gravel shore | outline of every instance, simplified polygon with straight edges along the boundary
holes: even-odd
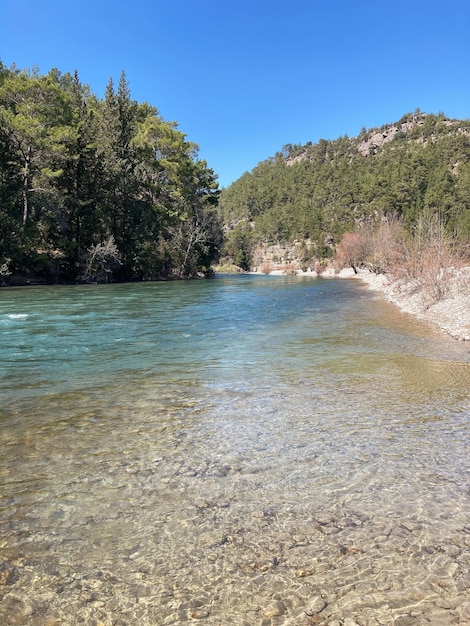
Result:
[[[465,267],[455,272],[446,285],[446,294],[441,300],[433,304],[429,304],[425,290],[412,284],[402,281],[391,281],[384,275],[377,275],[366,270],[359,270],[357,275],[348,270],[340,272],[339,276],[355,276],[365,282],[372,289],[381,292],[385,299],[398,306],[401,310],[442,329],[456,339],[463,341],[470,341],[470,267]]]
[[[403,311],[431,324],[443,330],[456,339],[462,341],[470,341],[470,265],[455,271],[445,286],[445,293],[438,302],[430,302],[429,294],[424,288],[405,280],[398,280],[394,281],[384,274],[376,274],[362,268],[355,273],[352,268],[346,268],[337,273],[331,266],[319,275],[324,278],[354,278],[362,280],[373,290],[379,292],[385,299],[398,307]],[[297,270],[296,275],[308,275],[319,276],[313,270],[303,271]],[[283,275],[287,273],[285,269],[277,269],[268,273],[275,275]],[[263,273],[258,270],[252,273]]]

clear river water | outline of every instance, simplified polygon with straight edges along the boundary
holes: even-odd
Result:
[[[328,624],[334,626],[470,624],[470,453],[470,346],[409,317],[354,280],[248,275],[182,282],[89,286],[30,287],[0,290],[0,624],[118,626],[183,624],[240,625]]]

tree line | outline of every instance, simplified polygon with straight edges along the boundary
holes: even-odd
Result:
[[[188,141],[175,122],[165,121],[155,106],[133,100],[124,71],[116,88],[111,77],[106,87],[104,98],[99,98],[79,80],[77,71],[73,75],[53,69],[46,74],[4,66],[0,61],[0,282],[17,285],[22,280],[57,282],[127,280],[147,280],[172,277],[184,278],[209,271],[219,254],[223,239],[222,221],[217,211],[219,191],[216,176],[204,160],[198,159],[197,145]]]
[[[219,259],[249,270],[255,246],[297,242],[305,267],[332,260],[345,233],[361,230],[362,237],[387,220],[399,220],[407,234],[414,237],[422,224],[438,221],[447,236],[468,252],[470,237],[470,120],[451,120],[443,114],[407,113],[396,123],[360,132],[357,138],[342,137],[303,145],[288,145],[220,192],[215,174],[198,155],[196,144],[188,141],[175,122],[165,121],[155,106],[132,99],[124,71],[116,88],[110,78],[103,98],[98,98],[77,76],[54,69],[45,74],[0,64],[0,283],[147,280],[175,277],[182,278],[208,273]]]
[[[470,120],[451,120],[441,113],[425,115],[418,110],[403,116],[398,122],[369,130],[363,129],[357,138],[341,137],[335,140],[321,140],[315,144],[286,146],[274,156],[260,163],[251,171],[244,174],[221,194],[219,209],[227,227],[224,257],[247,269],[252,261],[251,254],[255,245],[266,245],[282,242],[301,242],[305,266],[332,258],[345,232],[354,231],[366,224],[379,224],[390,215],[400,219],[406,231],[413,236],[421,222],[437,218],[452,238],[468,248],[470,237]]]

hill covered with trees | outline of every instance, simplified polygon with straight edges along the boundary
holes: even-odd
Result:
[[[101,100],[79,81],[78,74],[63,74],[56,68],[43,75],[36,71],[7,68],[0,61],[0,283],[97,281],[120,280],[143,280],[173,277],[188,277],[208,270],[218,257],[223,237],[222,224],[217,212],[218,186],[214,172],[197,155],[197,146],[187,140],[174,122],[165,121],[154,106],[132,100],[124,71],[116,89],[111,78]]]
[[[388,270],[392,256],[395,266],[409,261],[409,257],[441,244],[444,238],[468,258],[470,235],[470,120],[451,120],[443,114],[408,113],[397,122],[361,132],[357,138],[344,137],[303,145],[288,145],[219,193],[215,175],[205,161],[198,159],[197,146],[188,141],[175,122],[164,121],[156,107],[132,99],[124,72],[116,88],[110,78],[103,98],[98,98],[78,77],[53,69],[46,74],[0,65],[0,284],[126,280],[148,280],[172,277],[184,278],[210,272],[222,253],[222,261],[249,270],[255,263],[255,251],[277,246],[279,257],[294,257],[302,268],[325,264],[335,258],[338,263],[356,265],[366,261],[378,271]],[[429,235],[439,233],[440,241],[427,246]],[[388,251],[379,250],[380,242],[387,242]]]
[[[450,120],[443,114],[424,114],[418,110],[402,117],[398,122],[369,130],[363,129],[357,138],[344,136],[332,141],[322,139],[316,144],[288,145],[273,157],[266,160],[222,191],[218,208],[226,226],[225,260],[247,269],[253,264],[254,248],[276,244],[297,244],[295,255],[305,267],[330,259],[335,255],[344,234],[369,227],[369,233],[385,221],[400,222],[404,232],[411,237],[422,234],[424,223],[436,225],[464,249],[470,240],[470,120]]]

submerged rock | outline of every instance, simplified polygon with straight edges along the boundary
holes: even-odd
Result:
[[[310,616],[320,613],[328,605],[325,601],[319,594],[310,598],[307,602],[304,608],[305,613]]]
[[[286,609],[284,603],[276,601],[271,603],[263,609],[263,616],[268,617],[273,617],[280,616],[284,614]]]
[[[19,579],[19,573],[17,568],[8,561],[3,561],[5,562],[0,562],[0,586],[9,585],[13,584],[15,582]]]

